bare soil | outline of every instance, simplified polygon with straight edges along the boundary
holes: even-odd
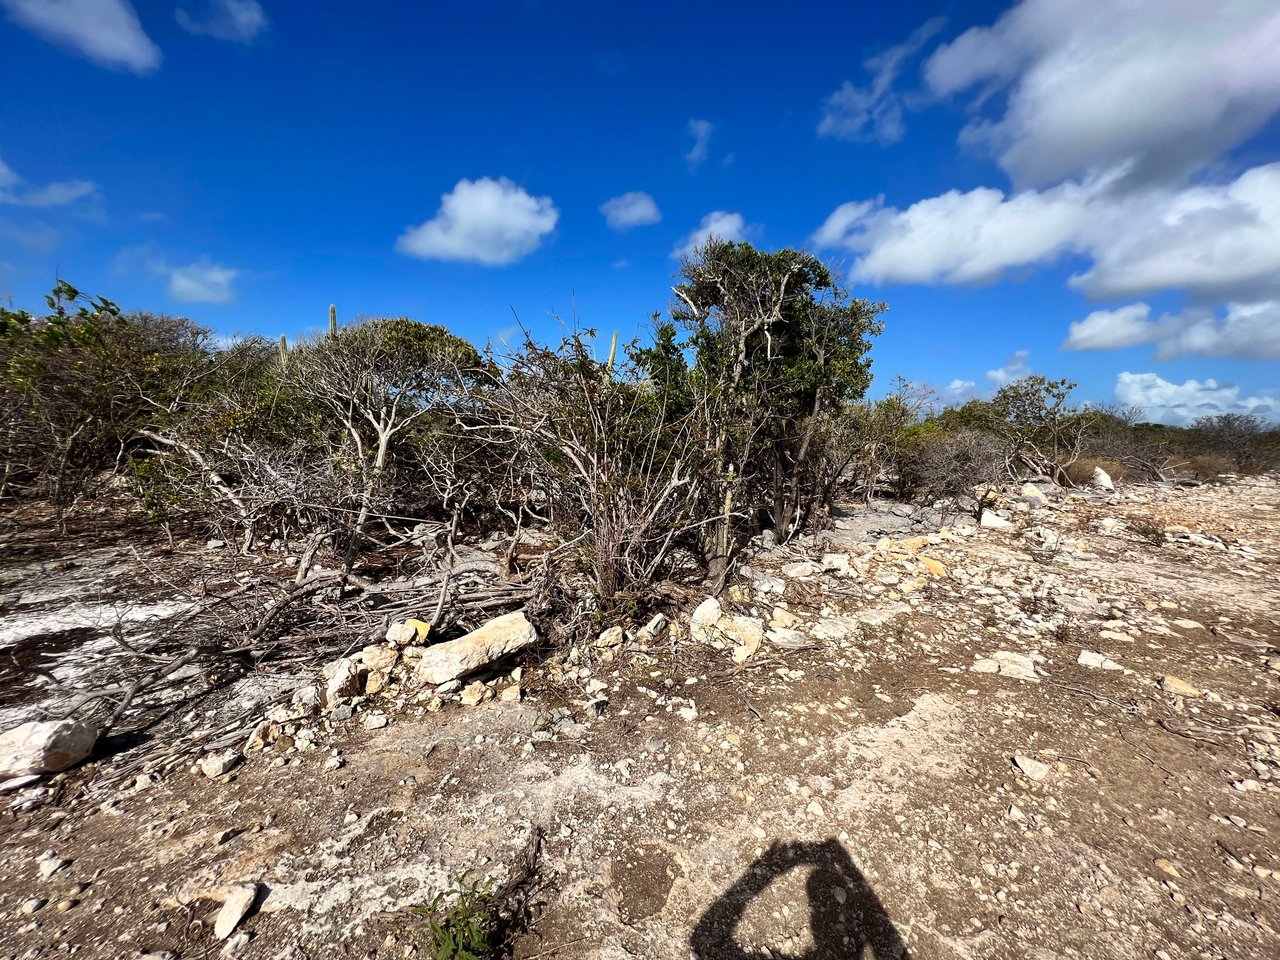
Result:
[[[314,722],[316,745],[255,754],[217,781],[187,769],[119,791],[94,792],[95,761],[57,778],[45,802],[7,808],[0,823],[0,956],[207,956],[224,948],[212,939],[213,918],[228,884],[256,881],[262,890],[231,948],[244,957],[424,956],[420,907],[467,872],[502,877],[538,827],[546,832],[532,922],[514,945],[515,958],[1026,958],[1272,958],[1280,955],[1280,714],[1280,483],[1243,481],[1191,489],[1132,487],[1110,498],[1070,498],[1015,517],[1016,531],[945,531],[927,541],[842,542],[840,531],[752,561],[757,578],[780,577],[804,648],[765,643],[745,664],[679,636],[660,648],[579,649],[523,665],[523,701],[426,709],[434,691],[393,687],[344,723]],[[768,620],[779,595],[760,593],[761,578],[732,589],[736,611]],[[1036,680],[972,669],[998,651],[1032,656]],[[782,566],[845,552],[855,568],[786,578]],[[1109,518],[1185,527],[1160,545]],[[1123,669],[1095,669],[1076,662],[1082,650],[1104,654]],[[50,849],[70,864],[42,879],[38,860]],[[1199,697],[1164,692],[1167,674],[1196,687]],[[1019,771],[1015,756],[1048,766],[1039,782]],[[385,729],[365,730],[361,719],[375,709],[390,717]],[[589,700],[608,698],[598,718]]]

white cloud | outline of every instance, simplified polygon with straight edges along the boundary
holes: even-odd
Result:
[[[943,401],[949,404],[961,403],[969,399],[974,395],[977,385],[975,381],[955,378],[942,391]]]
[[[1100,195],[1091,205],[1090,222],[1080,236],[1094,260],[1092,268],[1071,280],[1071,285],[1092,296],[1124,297],[1167,288],[1187,289],[1206,296],[1252,298],[1261,292],[1280,290],[1280,162],[1250,169],[1229,184],[1191,187],[1177,191],[1143,192],[1118,203]]]
[[[184,267],[161,267],[168,275],[168,295],[174,299],[183,302],[208,303],[226,303],[234,298],[233,285],[240,271],[212,261],[207,257],[202,257]]]
[[[474,180],[461,179],[449,193],[442,195],[440,208],[434,218],[416,227],[407,228],[397,241],[396,248],[401,253],[418,258],[468,262],[490,265],[505,265],[518,261],[538,248],[544,237],[554,230],[560,214],[549,197],[534,197],[506,178],[496,180],[487,177]]]
[[[6,204],[38,208],[63,206],[92,195],[97,191],[93,182],[81,180],[57,181],[38,187],[28,186],[0,157],[0,204]]]
[[[845,203],[833,212],[812,238],[818,246],[843,248],[859,254],[851,271],[854,280],[878,283],[982,283],[994,281],[1012,267],[1049,263],[1069,254],[1082,254],[1092,261],[1088,269],[1070,279],[1071,285],[1094,297],[1134,296],[1165,289],[1182,289],[1204,298],[1255,300],[1280,289],[1280,163],[1252,168],[1230,183],[1174,189],[1159,187],[1117,196],[1112,177],[1070,181],[1042,191],[1030,190],[1008,196],[992,187],[949,193],[916,202],[904,210],[884,206],[882,200]]]
[[[1233,303],[1227,305],[1225,315],[1220,319],[1205,311],[1190,312],[1168,323],[1168,333],[1157,342],[1156,358],[1162,360],[1189,355],[1254,360],[1280,360],[1280,301],[1273,300],[1249,304]]]
[[[1019,350],[1010,356],[1003,367],[986,371],[986,377],[997,387],[1002,387],[1028,376],[1032,372],[1027,362],[1030,352],[1026,350]]]
[[[691,171],[695,170],[705,162],[708,156],[710,141],[714,131],[714,126],[711,122],[701,119],[689,120],[688,127],[689,134],[693,137],[693,143],[690,149],[685,155],[686,163]]]
[[[939,97],[975,91],[975,107],[1005,93],[997,119],[974,116],[961,135],[962,143],[986,146],[1017,184],[1043,184],[1127,163],[1135,181],[1177,178],[1204,165],[1254,134],[1280,106],[1280,7],[1272,0],[1122,0],[1108,3],[1073,3],[1060,0],[1023,0],[988,27],[974,28],[932,53],[923,70],[930,90]]]
[[[185,8],[179,7],[175,13],[178,24],[187,32],[245,44],[249,43],[270,24],[258,0],[210,0],[201,4],[202,10],[197,14],[192,14]]]
[[[693,253],[694,249],[714,236],[722,240],[738,242],[746,239],[747,227],[743,216],[738,212],[715,211],[703,217],[698,227],[681,240],[672,253],[673,258]]]
[[[1113,310],[1100,310],[1092,312],[1081,321],[1073,322],[1070,326],[1067,339],[1062,345],[1062,350],[1101,351],[1118,349],[1151,342],[1157,326],[1149,320],[1151,309],[1147,303],[1136,303]]]
[[[903,98],[894,91],[894,85],[904,66],[945,25],[945,18],[937,17],[927,21],[914,31],[905,43],[890,48],[864,61],[863,66],[873,77],[866,87],[857,87],[847,81],[827,100],[817,130],[818,134],[845,140],[895,142],[903,136]]]
[[[1112,310],[1094,311],[1082,321],[1071,324],[1063,350],[1111,350],[1143,344],[1154,344],[1157,360],[1170,360],[1185,356],[1218,357],[1246,360],[1280,360],[1280,301],[1270,300],[1253,303],[1230,303],[1221,318],[1205,308],[1191,308],[1180,314],[1166,315],[1156,322],[1150,319],[1151,309],[1146,303],[1138,303]]]
[[[1211,378],[1200,381],[1190,379],[1180,384],[1165,380],[1154,373],[1139,373],[1123,372],[1118,375],[1115,391],[1116,398],[1121,404],[1139,407],[1145,411],[1147,418],[1155,422],[1185,424],[1199,417],[1229,412],[1255,413],[1273,420],[1276,410],[1276,399],[1269,396],[1241,396],[1240,387],[1220,383]]]
[[[124,69],[144,75],[158,68],[162,58],[161,52],[143,30],[132,4],[125,0],[0,0],[11,20],[50,42],[73,49],[92,61],[106,67]]]
[[[604,216],[609,227],[615,230],[624,231],[634,227],[655,224],[661,220],[661,213],[652,196],[642,191],[630,191],[607,201],[598,208]]]

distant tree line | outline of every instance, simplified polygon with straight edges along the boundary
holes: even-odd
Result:
[[[939,407],[928,393],[901,382],[887,398],[870,402],[871,348],[885,305],[852,296],[815,257],[800,251],[762,252],[747,244],[712,240],[683,260],[667,318],[655,314],[654,336],[598,358],[593,330],[574,330],[556,345],[528,337],[507,354],[480,350],[442,327],[402,318],[370,318],[291,344],[252,337],[221,346],[190,320],[119,310],[60,281],[43,316],[0,309],[0,500],[47,499],[60,520],[103,481],[123,482],[159,525],[199,520],[250,552],[267,543],[297,556],[299,582],[320,556],[350,573],[371,556],[421,546],[426,531],[450,555],[462,532],[500,531],[516,545],[533,529],[556,545],[547,558],[606,609],[650,604],[665,588],[698,582],[720,587],[751,537],[767,529],[781,542],[822,523],[838,495],[958,498],[1031,474],[1068,486],[1087,482],[1099,465],[1118,480],[1264,471],[1278,465],[1277,431],[1255,417],[1228,413],[1181,428],[1144,423],[1137,411],[1074,405],[1071,383],[1032,376],[958,407]]]

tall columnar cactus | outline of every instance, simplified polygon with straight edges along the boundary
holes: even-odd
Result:
[[[280,365],[282,370],[287,367],[288,357],[288,352],[286,335],[281,334],[279,341],[279,349]]]
[[[336,336],[337,332],[337,322],[336,305],[331,304],[329,308],[329,324],[328,328],[329,336],[332,337]]]

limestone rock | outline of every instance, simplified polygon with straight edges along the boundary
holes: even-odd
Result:
[[[1012,530],[1015,526],[1012,522],[1000,517],[994,513],[988,510],[984,510],[981,516],[980,524],[983,528],[993,530]]]
[[[393,624],[388,628],[385,638],[388,643],[401,647],[416,643],[422,643],[426,641],[430,630],[430,624],[418,619],[409,619]]]
[[[1120,664],[1100,653],[1082,649],[1077,659],[1078,664],[1091,668],[1117,671],[1123,669]]]
[[[68,720],[55,721],[30,721],[0,734],[0,781],[36,774],[51,773],[67,769],[87,757],[93,750],[96,740],[96,730],[84,723]]]
[[[1202,691],[1177,677],[1173,675],[1164,675],[1160,682],[1160,686],[1165,692],[1180,696],[1191,698],[1197,698],[1202,695]]]
[[[493,690],[481,681],[474,681],[463,689],[460,695],[461,703],[466,706],[474,706],[493,697]]]
[[[1036,484],[1028,482],[1021,487],[1020,497],[1026,502],[1035,507],[1042,507],[1048,504],[1049,501],[1047,495]]]
[[[1014,765],[1026,776],[1033,781],[1043,781],[1051,770],[1047,764],[1029,757],[1018,755],[1013,758]]]
[[[635,640],[638,645],[644,647],[661,642],[665,639],[669,631],[669,620],[664,614],[658,613],[646,625],[636,632]]]
[[[199,761],[200,770],[205,776],[211,779],[224,775],[236,766],[242,758],[241,754],[234,749],[220,752],[208,754]]]
[[[361,694],[363,682],[361,673],[353,658],[343,657],[328,664],[322,669],[326,682],[323,700],[326,707],[331,709],[344,699]]]
[[[1107,472],[1100,467],[1095,466],[1092,481],[1096,486],[1108,491],[1114,491],[1115,488],[1112,479]]]
[[[604,630],[598,637],[596,641],[596,646],[606,648],[619,646],[624,642],[625,638],[623,627],[615,625]]]
[[[690,638],[697,643],[708,643],[718,641],[716,625],[723,615],[723,611],[717,598],[711,597],[703,601],[694,611],[690,619]]]
[[[216,917],[214,925],[214,937],[218,940],[224,940],[228,938],[251,908],[257,898],[259,891],[259,885],[255,883],[248,883],[235,886],[226,891],[223,905]]]
[[[423,683],[442,684],[465,675],[537,642],[538,636],[536,629],[523,612],[518,611],[494,619],[464,637],[426,648],[415,672],[416,677]]]
[[[375,644],[363,648],[359,655],[359,661],[370,671],[388,671],[398,662],[399,652],[396,646],[392,644]]]

